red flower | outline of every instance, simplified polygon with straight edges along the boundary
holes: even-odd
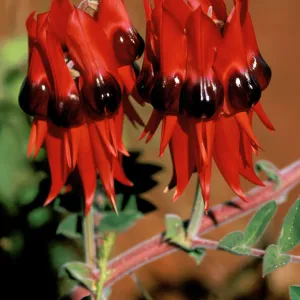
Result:
[[[122,132],[124,113],[128,116],[131,122],[143,125],[143,121],[138,116],[128,99],[128,95],[135,92],[135,75],[132,64],[141,54],[143,50],[143,42],[130,22],[124,6],[122,0],[116,0],[114,6],[109,5],[110,1],[101,1],[101,8],[92,16],[72,6],[68,0],[53,0],[49,13],[38,14],[35,21],[33,12],[26,21],[29,39],[29,63],[28,72],[20,92],[19,101],[21,108],[28,114],[34,116],[28,147],[28,157],[33,152],[35,157],[44,143],[46,145],[52,180],[51,188],[45,204],[49,203],[58,195],[65,183],[70,173],[76,168],[80,174],[82,181],[85,195],[86,213],[90,210],[94,197],[97,172],[99,173],[102,183],[114,209],[116,210],[114,184],[114,178],[126,185],[132,185],[125,175],[121,163],[122,155],[129,155],[122,141]],[[116,48],[117,41],[121,36],[125,42],[120,47]]]
[[[141,138],[148,134],[147,143],[151,138],[162,120],[160,155],[164,153],[165,147],[169,145],[174,168],[172,180],[165,191],[177,186],[173,200],[176,201],[186,187],[193,172],[197,171],[206,208],[209,200],[212,158],[214,159],[221,173],[229,185],[238,196],[246,200],[240,185],[240,175],[256,184],[262,184],[253,169],[252,152],[257,152],[260,146],[253,133],[251,124],[253,112],[257,113],[259,117],[268,129],[274,131],[273,126],[265,114],[259,101],[262,91],[268,86],[271,76],[271,71],[259,52],[249,11],[247,0],[236,0],[231,13],[227,16],[226,8],[223,0],[190,0],[186,2],[181,0],[157,0],[153,9],[148,0],[143,0],[147,19],[146,48],[142,70],[137,82],[137,88],[141,95],[151,103],[154,109]]]

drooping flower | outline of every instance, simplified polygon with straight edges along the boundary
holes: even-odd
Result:
[[[152,105],[154,109],[141,137],[147,136],[146,143],[152,138],[158,126],[162,121],[160,155],[163,155],[165,148],[169,145],[173,166],[173,176],[166,190],[177,187],[172,201],[177,200],[187,185],[193,172],[197,171],[207,211],[209,203],[211,168],[213,159],[228,184],[239,197],[246,200],[240,185],[240,175],[259,186],[263,184],[256,175],[253,169],[252,152],[257,153],[260,146],[252,130],[252,118],[254,111],[269,130],[275,131],[259,102],[262,92],[269,84],[271,77],[271,70],[260,54],[255,36],[247,0],[235,0],[233,9],[228,17],[224,0],[157,0],[153,8],[148,0],[143,0],[147,19],[146,44],[143,66],[137,82],[137,89],[142,97]]]
[[[123,118],[125,113],[133,124],[144,124],[129,101],[128,95],[134,93],[136,76],[132,65],[143,51],[143,41],[131,24],[122,0],[116,0],[114,7],[110,6],[109,1],[103,0],[99,9],[92,15],[80,10],[72,5],[68,0],[53,0],[49,12],[37,15],[36,21],[33,12],[28,18],[26,23],[29,42],[29,63],[28,72],[20,92],[19,101],[21,108],[28,114],[34,117],[28,147],[28,157],[32,154],[36,157],[41,147],[45,144],[49,162],[52,182],[49,194],[45,204],[49,203],[58,195],[65,183],[70,173],[76,169],[80,174],[83,186],[86,206],[84,210],[88,213],[92,204],[96,187],[96,177],[98,172],[106,193],[109,198],[114,209],[116,209],[115,201],[114,178],[126,185],[132,185],[124,173],[121,161],[123,155],[129,155],[122,141]],[[115,49],[116,37],[120,37],[120,31],[126,41],[121,50],[122,54],[118,55],[119,48]],[[118,8],[122,7],[121,12]]]

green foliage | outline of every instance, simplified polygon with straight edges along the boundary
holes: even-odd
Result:
[[[250,248],[246,246],[243,232],[232,232],[227,235],[221,239],[218,245],[219,248],[234,254],[241,255],[249,255],[251,254],[251,250]]]
[[[79,223],[81,220],[79,214],[70,214],[63,219],[59,225],[56,232],[58,234],[64,235],[66,237],[74,239],[81,238],[81,234],[78,229],[79,229],[80,225]]]
[[[93,274],[93,270],[87,265],[81,262],[69,262],[64,265],[63,268],[68,274],[71,278],[75,280],[79,283],[83,285],[90,290],[90,291],[95,292],[96,288],[96,282]]]
[[[28,218],[28,223],[30,224],[31,228],[38,228],[43,226],[51,220],[52,216],[52,212],[51,208],[47,207],[39,207],[29,213]]]
[[[261,160],[255,163],[255,169],[257,173],[264,172],[266,175],[269,181],[271,181],[275,183],[276,188],[280,185],[281,181],[281,180],[278,168],[272,163],[268,161],[264,160]]]
[[[219,248],[234,254],[243,255],[251,255],[251,249],[249,248],[255,245],[264,232],[275,213],[277,207],[275,201],[270,201],[259,209],[249,222],[245,230],[245,233],[241,232],[232,232],[227,235],[220,241],[218,246]]]
[[[178,216],[174,214],[166,214],[165,218],[166,232],[164,238],[164,239],[180,246],[188,248],[191,246],[191,242],[186,240],[186,234],[184,226],[182,219]]]
[[[293,205],[290,209],[283,222],[282,228],[281,231],[277,244],[281,252],[286,252],[291,250],[297,245],[300,243],[300,197]]]
[[[289,288],[289,292],[291,300],[300,300],[300,286],[290,286]]]
[[[117,199],[119,215],[112,211],[101,211],[102,216],[99,227],[98,226],[98,231],[102,233],[115,232],[123,232],[134,226],[138,219],[142,218],[143,214],[138,210],[136,202],[136,196],[131,196],[125,208],[121,211],[122,202],[122,198]]]
[[[266,204],[256,213],[248,224],[245,230],[244,243],[245,246],[250,246],[248,247],[255,245],[264,232],[272,218],[275,214],[276,212],[277,206],[275,201],[271,201]]]
[[[288,264],[291,260],[291,259],[290,255],[280,253],[280,249],[275,245],[270,245],[266,250],[266,252],[263,259],[263,276],[265,276],[270,273],[279,268]]]
[[[173,245],[177,246],[184,251],[191,257],[195,260],[197,265],[201,263],[206,253],[206,250],[200,247],[194,247],[192,243],[192,239],[188,238],[184,224],[181,218],[174,214],[166,214],[165,219],[166,231],[163,239]]]

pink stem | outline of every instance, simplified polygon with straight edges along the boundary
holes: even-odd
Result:
[[[206,233],[214,229],[219,226],[237,219],[249,214],[254,211],[267,202],[272,199],[278,199],[282,196],[287,194],[294,186],[300,182],[300,160],[299,160],[280,171],[281,183],[277,189],[274,189],[274,184],[269,182],[265,182],[266,187],[256,187],[249,191],[247,195],[248,202],[246,203],[236,197],[229,203],[224,203],[213,207],[209,214],[211,216],[204,216],[202,220],[201,225],[198,231],[198,235]],[[116,282],[137,269],[151,262],[178,250],[177,248],[167,243],[163,242],[163,233],[160,233],[130,249],[109,262],[109,269],[114,270],[110,278],[106,283],[105,287],[110,287]]]
[[[203,248],[211,250],[218,250],[218,243],[219,242],[201,238],[196,238],[198,239],[193,240],[193,246],[196,247]],[[264,250],[253,248],[251,248],[251,255],[249,256],[261,258],[265,255],[266,252]],[[291,262],[296,263],[300,263],[300,256],[290,255],[291,259]]]

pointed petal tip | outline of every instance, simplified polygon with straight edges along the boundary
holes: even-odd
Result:
[[[164,195],[165,194],[169,192],[169,188],[170,187],[166,186],[163,191]]]
[[[174,203],[180,198],[181,194],[177,189],[176,189],[175,193],[174,193],[172,202]]]

